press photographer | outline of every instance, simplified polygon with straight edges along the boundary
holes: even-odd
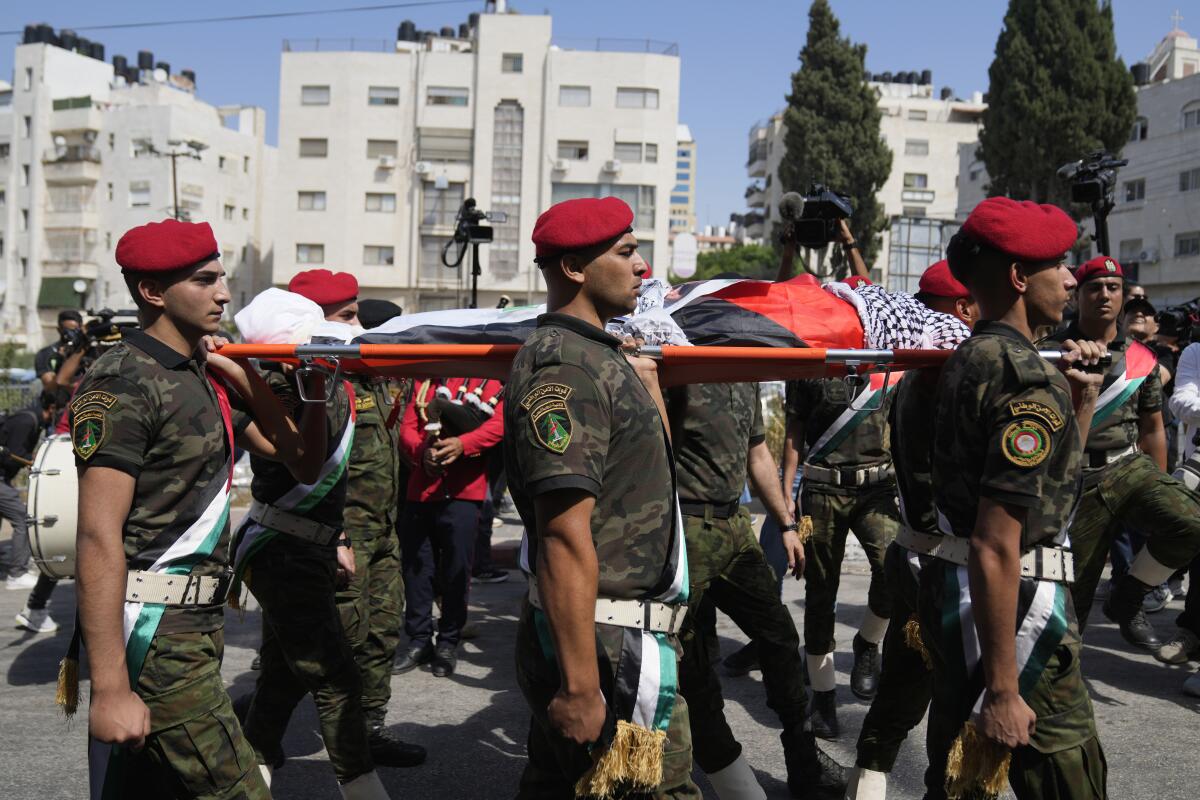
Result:
[[[78,353],[75,343],[82,334],[83,318],[79,311],[67,309],[60,312],[57,319],[58,340],[38,351],[35,356],[35,370],[42,382],[43,391],[57,395],[61,391],[68,391],[82,360],[82,353]],[[63,379],[60,384],[60,371]]]
[[[783,281],[792,278],[796,247],[822,250],[832,243],[838,244],[853,276],[869,281],[869,270],[862,257],[861,250],[850,229],[848,220],[854,211],[848,197],[837,193],[820,184],[812,184],[807,197],[795,192],[786,193],[781,199],[779,208],[781,219],[777,240],[782,250],[779,271],[775,280]]]

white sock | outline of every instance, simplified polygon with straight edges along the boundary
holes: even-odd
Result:
[[[760,785],[743,755],[739,755],[737,759],[725,768],[708,775],[708,779],[720,800],[766,800],[766,794]]]
[[[373,770],[339,786],[344,800],[390,800],[389,796],[383,786],[377,772]]]
[[[865,612],[859,631],[860,637],[869,643],[877,645],[883,641],[885,635],[889,620],[876,615],[868,609]]]
[[[1175,571],[1174,569],[1163,565],[1151,556],[1148,547],[1143,547],[1136,557],[1129,570],[1130,575],[1148,585],[1154,587],[1166,582]]]
[[[273,770],[269,765],[258,764],[259,769],[267,788],[269,789],[272,782]]]
[[[886,794],[886,773],[871,770],[861,767],[855,767],[848,783],[845,796],[846,800],[885,800]]]
[[[806,654],[806,658],[810,681],[814,691],[830,691],[836,689],[836,673],[834,665],[834,656],[832,652],[821,655]]]

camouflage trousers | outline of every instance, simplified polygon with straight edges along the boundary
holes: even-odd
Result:
[[[396,535],[391,531],[375,535],[359,534],[352,540],[355,559],[355,575],[348,585],[335,594],[344,630],[354,652],[363,683],[362,705],[365,711],[387,706],[391,696],[391,667],[400,639],[404,601],[399,548]]]
[[[132,800],[159,800],[163,798],[191,798],[209,800],[261,800],[271,797],[257,766],[258,762],[239,725],[219,672],[224,642],[222,629],[213,632],[166,634],[153,638],[135,689],[150,711],[151,731],[141,752],[128,752],[124,758],[120,797]]]
[[[888,619],[891,615],[891,602],[883,574],[885,551],[896,535],[899,524],[894,483],[887,482],[859,490],[838,490],[819,484],[813,484],[806,480],[803,484],[797,514],[812,517],[813,534],[806,544],[804,634],[805,651],[812,655],[823,655],[835,651],[834,629],[837,597],[847,534],[852,530],[866,553],[871,568],[871,577],[868,593],[868,609],[878,617]]]
[[[753,531],[750,516],[743,508],[732,518],[721,520],[708,516],[684,516],[690,589],[689,609],[699,608],[702,600],[709,599],[732,619],[758,646],[768,706],[777,713],[785,731],[803,725],[806,704],[802,660],[795,623],[779,596],[777,576],[768,563]],[[717,772],[732,763],[742,751],[724,716],[721,685],[711,663],[709,647],[690,610],[681,637],[683,656],[680,667],[680,692],[687,700],[695,763],[707,773]]]
[[[881,672],[876,695],[864,720],[857,743],[857,766],[881,772],[890,772],[895,764],[900,747],[910,731],[919,724],[929,706],[932,690],[932,673],[920,652],[907,644],[904,628],[917,614],[919,587],[918,579],[910,563],[910,558],[917,558],[900,545],[894,542],[889,545],[885,555],[885,578],[892,602],[892,611],[883,646]]]
[[[1197,497],[1180,482],[1161,471],[1148,455],[1141,454],[1104,468],[1098,479],[1084,491],[1069,530],[1070,544],[1074,557],[1076,579],[1071,589],[1081,631],[1085,628],[1100,577],[1114,537],[1124,527],[1146,535],[1146,549],[1155,560],[1166,567],[1183,568],[1200,552],[1200,504]]]
[[[254,698],[245,723],[246,735],[262,760],[264,754],[277,753],[294,708],[307,693],[313,696],[320,721],[322,738],[338,781],[344,783],[373,770],[362,703],[362,681],[334,599],[336,566],[334,550],[294,541],[286,534],[280,534],[251,559],[247,584],[262,608],[263,628],[260,668]]]
[[[1096,729],[1091,702],[1080,668],[1081,639],[1072,609],[1068,608],[1068,628],[1026,701],[1037,717],[1031,744],[1013,749],[1009,783],[1018,800],[1094,800],[1106,798],[1107,765]],[[933,697],[927,733],[927,746],[930,762],[926,777],[926,800],[942,800],[947,796],[941,782],[950,748],[970,715],[976,698],[949,679],[948,655],[940,649],[943,608],[957,606],[957,598],[946,598],[944,570],[955,566],[935,559],[921,572],[919,607],[923,638],[933,660]]]
[[[531,711],[530,731],[527,742],[528,760],[521,778],[516,800],[558,800],[575,797],[574,784],[593,763],[587,748],[564,738],[551,728],[545,711],[562,683],[557,659],[546,657],[533,618],[534,609],[526,602],[518,625],[515,658],[518,683]],[[663,762],[663,781],[655,791],[648,793],[626,793],[614,795],[610,800],[698,800],[703,796],[691,779],[692,757],[687,702],[677,694],[667,732],[667,739]],[[609,668],[616,674],[617,662],[615,648],[619,646],[622,629],[597,625],[598,658],[609,660]]]

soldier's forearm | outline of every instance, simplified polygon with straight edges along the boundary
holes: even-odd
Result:
[[[780,525],[785,525],[793,520],[790,520],[783,488],[777,480],[777,471],[776,466],[765,441],[750,448],[747,465],[750,481],[767,510]]]
[[[976,629],[980,643],[986,688],[995,695],[1018,691],[1014,631],[1020,575],[1021,522],[1009,507],[982,497],[971,542],[968,570],[971,600]]]
[[[1165,472],[1167,467],[1167,448],[1165,432],[1161,412],[1154,412],[1149,414],[1143,414],[1139,421],[1139,431],[1138,446],[1141,451],[1149,455],[1159,468]]]

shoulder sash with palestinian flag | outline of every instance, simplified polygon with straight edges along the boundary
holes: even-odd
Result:
[[[1134,394],[1157,365],[1157,357],[1152,350],[1139,342],[1130,340],[1121,359],[1117,361],[1106,376],[1105,384],[1096,400],[1092,423],[1096,427],[1121,406]]]
[[[221,381],[209,374],[208,379],[214,389],[228,444],[224,481],[214,480],[205,495],[198,497],[194,515],[182,515],[158,535],[151,547],[138,555],[155,560],[144,571],[166,574],[186,575],[211,556],[228,524],[235,451],[231,408],[227,392]],[[123,627],[130,687],[135,687],[151,644],[166,609],[164,604],[125,601],[123,613]],[[92,798],[117,798],[121,789],[125,749],[89,739],[89,772],[90,794]]]
[[[893,389],[903,376],[903,371],[895,371],[887,373],[874,373],[870,375],[867,386],[849,403],[847,407],[834,421],[827,430],[820,435],[809,450],[805,460],[812,462],[818,462],[833,451],[874,411],[879,410],[884,396]]]
[[[356,426],[356,407],[355,392],[349,381],[342,381],[347,395],[349,413],[337,437],[337,442],[323,464],[316,480],[310,484],[297,484],[270,505],[279,509],[301,515],[313,508],[335,487],[345,474],[350,458]],[[254,555],[278,535],[279,531],[266,527],[247,516],[239,527],[234,537],[234,577],[230,592],[231,602],[236,602],[239,596],[246,569]]]

